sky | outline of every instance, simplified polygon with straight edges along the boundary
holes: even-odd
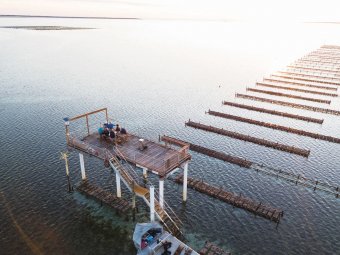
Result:
[[[276,21],[313,21],[340,22],[340,0],[0,0],[0,15],[10,14],[31,15],[79,16],[116,17],[153,18],[160,19],[197,19],[220,20],[245,20]]]

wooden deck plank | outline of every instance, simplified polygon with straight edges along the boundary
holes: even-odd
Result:
[[[144,142],[147,147],[142,151],[139,149],[139,145],[141,137],[132,134],[128,134],[125,141],[115,145],[111,142],[100,138],[98,134],[91,134],[83,139],[84,142],[92,147],[102,149],[106,149],[115,155],[114,146],[120,151],[127,161],[131,163],[139,165],[145,167],[154,172],[162,176],[166,174],[172,170],[178,167],[186,160],[190,159],[190,154],[186,153],[185,158],[181,157],[182,155],[179,151],[161,144],[157,143],[144,139]],[[167,160],[169,160],[167,165]]]

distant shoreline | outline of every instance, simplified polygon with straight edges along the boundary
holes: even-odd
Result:
[[[77,16],[59,16],[41,15],[0,15],[0,18],[54,18],[73,19],[98,19],[113,20],[117,19],[118,20],[123,20],[121,19],[128,20],[138,20],[141,18],[125,17],[95,17]]]
[[[328,21],[320,21],[318,22],[306,22],[304,23],[315,24],[340,24],[340,22],[334,21],[336,22]]]
[[[76,27],[58,26],[0,26],[0,28],[11,29],[18,29],[35,30],[55,30],[75,30],[90,29],[94,29],[96,28],[80,27]]]

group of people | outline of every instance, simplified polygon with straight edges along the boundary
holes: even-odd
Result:
[[[108,140],[114,141],[116,137],[116,135],[120,134],[124,135],[128,133],[127,132],[125,128],[121,128],[119,124],[113,125],[115,124],[109,123],[104,123],[103,126],[98,129],[98,132],[101,138]]]

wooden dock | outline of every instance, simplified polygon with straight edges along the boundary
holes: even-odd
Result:
[[[311,68],[316,69],[314,68],[321,69],[331,71],[339,71],[339,68],[336,66],[331,66],[319,63],[311,63],[301,62],[295,61],[297,62],[292,63],[292,65],[296,65],[297,66]]]
[[[225,190],[220,187],[216,187],[209,184],[200,180],[188,177],[188,187],[215,198],[230,204],[236,207],[244,209],[254,214],[273,221],[278,223],[283,215],[283,211],[281,209],[273,208],[264,204],[261,202],[257,202],[243,196]],[[183,183],[183,176],[179,175],[174,181],[178,183]]]
[[[338,94],[324,92],[312,90],[308,90],[297,88],[290,87],[286,86],[273,85],[261,82],[257,82],[256,85],[257,86],[272,88],[276,89],[287,90],[295,91],[309,94],[313,94],[327,96],[334,97],[338,97]]]
[[[305,177],[300,174],[296,174],[280,169],[278,169],[253,162],[248,160],[233,156],[197,145],[192,143],[175,138],[167,136],[163,136],[161,139],[162,141],[176,145],[180,143],[190,144],[190,150],[218,159],[249,169],[254,170],[263,174],[275,177],[290,182],[294,183],[296,185],[301,185],[310,188],[314,190],[319,190],[335,195],[336,199],[340,196],[340,186],[332,185],[322,181],[310,179]],[[228,160],[231,156],[234,159],[232,160]]]
[[[324,76],[312,74],[305,74],[294,72],[283,71],[279,71],[276,73],[282,75],[286,75],[296,78],[294,77],[304,78],[308,79],[314,82],[318,82],[322,81],[323,83],[327,83],[329,82],[331,84],[336,85],[340,84],[339,78],[335,77]],[[339,84],[334,84],[334,83],[338,83]]]
[[[102,139],[97,133],[93,133],[85,137],[81,141],[75,138],[70,139],[68,143],[71,146],[89,153],[89,148],[91,148],[90,153],[104,160],[108,157],[104,151],[107,150],[114,155],[116,155],[116,148],[121,153],[128,162],[148,169],[157,175],[164,176],[182,164],[186,160],[190,159],[187,148],[181,148],[180,150],[176,150],[163,146],[162,144],[156,143],[147,139],[143,139],[143,143],[146,149],[140,150],[140,141],[141,137],[133,134],[126,134],[120,142],[115,144],[108,140]]]
[[[222,152],[220,152],[210,149],[191,143],[167,136],[161,136],[161,141],[165,142],[165,143],[178,145],[179,144],[184,143],[189,145],[190,150],[219,159],[224,161],[227,162],[241,166],[241,167],[250,168],[252,162],[246,160],[239,157],[232,156]]]
[[[300,60],[310,62],[308,61],[313,62],[317,61],[316,62],[324,63],[328,63],[336,65],[339,65],[340,63],[340,61],[336,59],[325,58],[317,57],[304,57],[298,60]]]
[[[306,54],[306,59],[310,59],[323,60],[330,60],[334,61],[334,60],[338,62],[340,59],[339,55],[335,54],[331,55],[330,54],[318,53],[312,53],[307,55]]]
[[[199,123],[194,122],[189,120],[189,121],[184,124],[187,126],[218,134],[245,141],[267,147],[274,148],[274,149],[290,153],[305,157],[309,156],[310,152],[309,150],[301,149],[296,147],[283,144],[276,142],[271,141],[242,134],[220,128],[215,127],[206,125]]]
[[[296,62],[301,63],[299,62],[308,63],[312,63],[325,64],[329,66],[337,66],[337,63],[331,62],[333,61],[329,61],[323,60],[324,61],[309,59],[300,59]]]
[[[323,80],[319,79],[315,79],[303,77],[299,77],[291,75],[277,74],[273,74],[272,77],[278,77],[290,79],[295,80],[310,82],[315,83],[320,83],[324,84],[340,86],[340,82],[328,81]]]
[[[279,116],[284,117],[300,120],[308,122],[319,123],[317,124],[322,124],[324,120],[322,119],[313,118],[300,115],[292,114],[289,113],[272,110],[267,109],[263,108],[257,107],[241,104],[225,101],[223,101],[222,105],[227,105],[229,106],[236,107],[253,111],[261,112]]]
[[[271,123],[264,122],[242,117],[224,113],[220,112],[214,111],[209,110],[207,113],[211,115],[227,119],[229,119],[246,123],[250,124],[264,127],[282,131],[303,136],[310,137],[315,139],[322,140],[335,143],[340,143],[340,138],[309,132],[302,130],[288,127]]]
[[[325,77],[336,78],[340,79],[340,75],[334,72],[319,71],[315,70],[308,70],[297,68],[291,68],[287,67],[285,71],[290,72],[299,73],[297,74],[306,75],[317,75],[317,76],[321,75]]]
[[[265,98],[252,96],[243,94],[236,93],[235,97],[246,99],[274,104],[279,105],[295,108],[307,110],[317,112],[335,115],[340,115],[340,111],[335,110],[331,109],[316,107],[305,105],[287,102],[285,101],[274,100]]]
[[[327,61],[331,61],[332,63],[339,64],[340,62],[340,58],[335,54],[333,55],[317,53],[312,54],[310,53],[301,58],[301,59],[306,60],[316,60]]]
[[[324,72],[334,74],[339,74],[340,72],[340,70],[336,69],[330,70],[332,69],[323,69],[319,67],[310,67],[303,65],[288,65],[287,67],[291,69],[299,69],[308,71],[317,72]]]
[[[290,98],[302,100],[309,101],[326,104],[330,104],[332,102],[329,100],[319,99],[307,97],[300,96],[289,94],[278,92],[271,91],[267,90],[256,89],[252,88],[248,88],[245,90],[257,93],[265,94],[270,95],[281,97],[285,97]]]
[[[289,71],[279,71],[278,73],[286,74],[291,75],[304,77],[308,77],[320,79],[324,79],[326,80],[328,79],[332,81],[338,81],[339,83],[339,77],[330,76],[329,74],[315,74],[307,73],[309,74],[299,72]]]
[[[78,191],[98,201],[102,204],[114,209],[118,212],[122,214],[125,214],[132,208],[131,203],[122,198],[118,198],[117,196],[110,192],[106,191],[103,189],[99,187],[89,183],[88,181],[83,181],[77,188]]]
[[[199,252],[200,255],[231,255],[231,253],[230,252],[226,252],[222,249],[220,248],[216,245],[212,243],[206,241],[204,246]]]
[[[327,90],[337,91],[337,87],[333,87],[317,85],[308,83],[299,82],[287,79],[282,79],[278,77],[277,78],[271,77],[269,78],[264,78],[263,81],[267,82],[271,82],[271,84],[275,85],[282,84],[286,84],[298,86],[303,87],[307,87],[320,89]]]
[[[336,45],[323,45],[322,44],[321,49],[329,49],[333,50],[340,51],[340,46]]]
[[[104,165],[113,169],[116,175],[117,184],[121,180],[130,192],[135,196],[141,197],[149,207],[153,203],[154,212],[153,216],[158,218],[165,228],[171,233],[178,238],[182,238],[183,234],[181,230],[181,221],[168,204],[164,201],[161,193],[157,193],[152,196],[154,190],[150,183],[146,182],[141,176],[137,174],[134,168],[131,164],[135,164],[139,167],[143,168],[143,171],[149,171],[158,175],[162,178],[165,178],[167,174],[171,173],[183,164],[187,164],[191,157],[189,153],[189,146],[185,144],[178,149],[174,149],[159,143],[153,142],[130,133],[115,132],[115,139],[106,138],[98,134],[98,126],[101,127],[101,123],[109,123],[107,107],[76,116],[72,118],[64,118],[66,139],[67,145],[81,152],[79,156],[81,165],[82,181],[86,180],[83,152],[103,160]],[[115,199],[111,195],[96,187],[90,187],[83,185],[79,189],[94,197],[103,203],[107,203],[113,207],[116,205],[110,203]],[[104,119],[91,128],[89,123],[94,114],[99,114],[106,116]],[[87,134],[77,131],[74,121],[82,119],[86,126]],[[120,184],[116,185],[117,190],[117,194],[121,194]]]

